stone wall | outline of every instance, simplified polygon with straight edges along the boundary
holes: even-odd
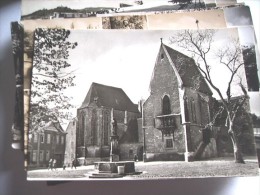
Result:
[[[143,146],[143,144],[141,143],[130,143],[126,144],[120,144],[120,154],[119,154],[121,162],[123,160],[134,160],[134,156],[137,155],[139,159],[140,157],[140,151],[142,150]]]
[[[84,157],[87,159],[93,158],[98,158],[109,157],[109,151],[106,150],[110,146],[111,126],[111,108],[99,107],[94,104],[87,107],[78,110],[78,121],[77,142],[78,154],[80,154],[80,147],[85,147],[85,154],[77,157]],[[138,126],[137,121],[137,117],[139,117],[139,113],[128,112],[124,111],[117,110],[113,110],[113,118],[115,118],[117,122],[117,134],[119,137],[119,143],[137,143],[139,138]],[[104,132],[106,128],[106,133]]]

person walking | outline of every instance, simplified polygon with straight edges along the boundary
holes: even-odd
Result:
[[[50,159],[48,163],[48,170],[51,169],[52,171],[52,159]]]
[[[72,162],[72,168],[71,166],[72,170],[74,166],[76,170],[77,163],[77,159],[75,157]]]
[[[57,169],[56,164],[56,159],[53,159],[52,163],[53,161],[52,165],[52,169],[56,170]]]

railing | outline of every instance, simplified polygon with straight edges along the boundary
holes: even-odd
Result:
[[[171,129],[175,129],[177,126],[176,122],[177,117],[180,117],[180,114],[171,114],[167,115],[163,115],[157,116],[155,118],[155,128],[160,129],[158,130]]]

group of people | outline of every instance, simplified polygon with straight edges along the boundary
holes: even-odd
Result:
[[[48,163],[48,170],[56,170],[57,168],[57,161],[54,157],[53,159],[51,158]],[[71,165],[71,169],[75,168],[75,170],[78,164],[78,162],[76,158],[75,157],[72,161]],[[65,163],[63,163],[63,170],[66,170],[66,166],[67,167]]]
[[[71,169],[75,168],[75,170],[78,164],[78,160],[75,158],[73,159],[72,160],[71,165]],[[66,168],[66,164],[64,162],[63,166],[63,170],[67,169]],[[68,167],[70,166],[69,164]]]
[[[48,171],[49,169],[54,170],[52,169],[56,170],[57,169],[56,162],[57,162],[56,159],[50,159],[48,165]]]

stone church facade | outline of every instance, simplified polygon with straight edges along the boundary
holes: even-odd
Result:
[[[160,161],[173,160],[190,161],[221,156],[227,151],[232,156],[232,143],[228,142],[222,143],[224,138],[228,136],[226,131],[220,130],[224,127],[224,122],[219,122],[217,127],[207,125],[212,121],[214,109],[216,109],[216,99],[212,97],[212,91],[204,79],[197,67],[193,59],[169,47],[161,42],[150,83],[150,95],[142,104],[138,111],[138,106],[131,101],[122,89],[95,83],[92,84],[81,106],[77,111],[76,124],[76,156],[80,164],[91,164],[96,161],[109,160],[111,143],[110,140],[113,119],[117,120],[117,133],[119,137],[119,160],[133,160],[135,155],[141,160],[148,161]],[[255,142],[251,137],[252,133],[249,128],[250,139],[248,139],[251,144]],[[224,150],[230,147],[230,151]]]
[[[119,144],[121,145],[120,152],[120,160],[133,160],[133,156],[137,149],[143,146],[139,143],[138,122],[138,118],[140,117],[140,113],[138,109],[138,105],[132,103],[132,102],[122,89],[114,87],[103,85],[96,83],[92,83],[84,101],[81,106],[77,111],[77,119],[78,119],[76,131],[76,154],[80,164],[90,164],[96,161],[105,160],[109,160],[110,150],[111,121],[114,117],[116,119],[118,128],[117,133],[119,137]]]
[[[143,121],[145,132],[145,152],[147,161],[160,160],[184,160],[188,161],[196,155],[207,157],[217,156],[215,139],[208,136],[207,144],[202,144],[204,143],[202,129],[210,122],[211,112],[212,92],[197,68],[193,59],[161,43],[150,84],[150,95],[143,105]]]

